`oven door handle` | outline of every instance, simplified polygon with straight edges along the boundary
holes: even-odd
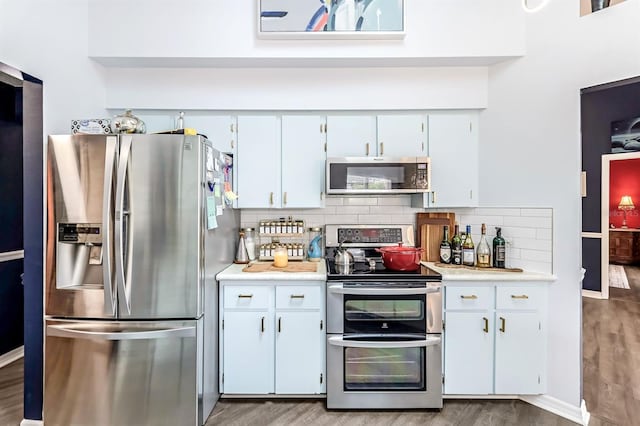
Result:
[[[333,336],[328,338],[328,343],[331,345],[336,346],[356,348],[400,348],[423,347],[439,345],[441,342],[441,337],[427,337],[423,340],[393,341],[359,341],[344,338],[343,336]]]
[[[354,295],[415,295],[433,293],[438,293],[441,291],[440,286],[413,288],[382,288],[374,287],[352,288],[346,288],[341,284],[334,284],[327,287],[330,293]]]

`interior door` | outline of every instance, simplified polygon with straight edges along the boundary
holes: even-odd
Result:
[[[200,138],[196,136],[168,135],[125,135],[121,137],[116,194],[115,244],[116,248],[116,279],[118,283],[119,316],[125,318],[195,318],[201,314],[200,240],[201,190]]]

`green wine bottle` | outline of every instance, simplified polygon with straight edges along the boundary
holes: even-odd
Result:
[[[451,264],[451,258],[452,252],[451,245],[449,241],[449,228],[446,224],[443,228],[444,228],[444,235],[440,245],[440,263]]]
[[[493,266],[497,268],[505,268],[506,252],[506,240],[501,236],[501,227],[496,227],[496,236],[493,240]]]
[[[459,225],[455,223],[454,231],[454,235],[451,241],[451,246],[452,258],[451,263],[455,265],[462,265],[462,244],[459,232]]]

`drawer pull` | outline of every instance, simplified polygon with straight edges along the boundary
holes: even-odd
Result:
[[[514,299],[527,299],[529,298],[528,295],[522,294],[524,295],[511,295],[511,298]]]
[[[473,300],[478,299],[478,296],[476,295],[460,295],[461,299],[469,299]]]
[[[263,332],[264,334],[265,328],[265,318],[264,315],[261,319],[261,332]]]
[[[504,333],[506,329],[506,319],[504,317],[500,317],[501,325],[499,330]]]
[[[290,298],[293,299],[304,299],[305,297],[305,295],[303,294],[299,295],[295,294],[290,295]]]
[[[239,293],[238,298],[252,298],[253,296],[253,294],[240,294]]]
[[[281,317],[279,317],[278,320],[278,331],[280,334],[281,330]]]
[[[489,330],[488,329],[489,325],[488,327],[488,318],[484,317],[483,316],[484,326],[483,331],[486,333],[488,333]]]

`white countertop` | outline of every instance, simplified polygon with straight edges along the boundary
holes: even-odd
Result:
[[[527,281],[550,282],[554,281],[558,278],[555,275],[536,272],[525,271],[521,272],[483,271],[461,268],[460,269],[436,267],[434,262],[421,262],[426,266],[438,272],[442,275],[442,279],[445,285],[447,281],[485,281],[494,282],[499,281],[503,282],[508,281],[512,282],[517,281]]]
[[[242,270],[247,264],[232,264],[221,272],[217,274],[216,279],[219,281],[242,280],[277,281],[291,280],[300,281],[326,281],[326,270],[325,261],[317,262],[317,272],[282,272],[278,271],[268,272],[243,272]]]

